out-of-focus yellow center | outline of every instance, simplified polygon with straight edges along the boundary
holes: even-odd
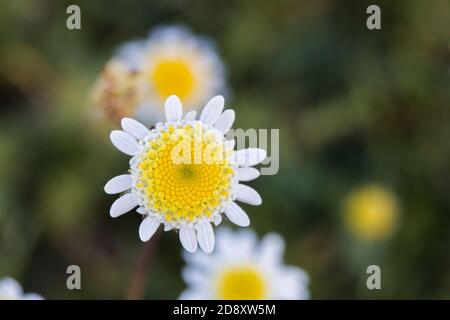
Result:
[[[366,240],[382,240],[387,238],[393,231],[398,215],[398,207],[397,202],[393,194],[386,190],[378,186],[366,186],[350,194],[347,199],[345,209],[345,219],[348,226],[356,235]]]
[[[177,95],[182,100],[188,98],[192,93],[196,84],[196,80],[191,66],[185,61],[178,59],[171,60],[163,60],[158,62],[153,68],[150,75],[150,79],[157,93],[163,100],[171,95]]]
[[[192,221],[201,217],[210,217],[225,199],[229,198],[231,185],[234,171],[228,160],[227,152],[224,148],[223,144],[218,142],[214,133],[206,131],[200,123],[172,126],[164,130],[154,139],[148,142],[148,149],[142,156],[138,165],[138,179],[135,187],[144,195],[147,207],[162,215],[166,221],[176,222],[181,220]]]
[[[266,298],[266,292],[267,290],[265,280],[260,271],[252,267],[244,266],[242,267],[233,267],[222,272],[219,276],[217,282],[217,294],[219,299],[232,300],[258,300]]]

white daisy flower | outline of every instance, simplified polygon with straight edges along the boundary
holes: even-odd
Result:
[[[43,297],[37,294],[33,293],[24,293],[20,284],[15,280],[11,278],[4,278],[0,280],[0,300],[43,300]]]
[[[141,103],[137,107],[136,114],[138,118],[143,119],[162,121],[164,116],[164,111],[161,107],[166,99],[172,95],[178,95],[186,110],[192,110],[205,103],[212,96],[225,93],[225,78],[223,64],[211,42],[203,37],[194,36],[188,29],[177,26],[169,27],[161,27],[150,33],[147,39],[128,43],[119,50],[117,58],[126,63],[130,69],[143,75],[147,86],[147,93]]]
[[[148,241],[156,231],[159,225],[163,223],[165,232],[172,229],[179,230],[179,235],[182,246],[189,252],[196,252],[198,243],[202,250],[209,254],[213,249],[215,242],[214,233],[211,223],[217,225],[221,223],[223,213],[234,224],[245,227],[250,224],[249,218],[245,212],[235,201],[239,201],[252,205],[259,205],[263,202],[257,191],[239,182],[256,179],[259,175],[259,171],[252,167],[265,159],[266,153],[263,149],[253,148],[234,151],[235,140],[226,140],[225,136],[234,122],[235,114],[231,109],[224,111],[224,98],[220,96],[213,97],[203,109],[198,120],[195,119],[195,111],[188,112],[183,118],[181,101],[175,96],[170,96],[165,103],[166,122],[156,124],[156,128],[149,130],[140,123],[128,117],[121,120],[122,130],[112,131],[110,137],[114,146],[124,153],[131,156],[129,173],[113,177],[105,186],[105,192],[109,194],[124,193],[113,204],[110,210],[110,215],[115,218],[137,207],[137,212],[143,215],[144,219],[139,228],[139,234],[142,241]]]
[[[183,269],[182,276],[189,287],[181,294],[180,299],[194,300],[199,299],[253,300],[268,299],[309,299],[308,285],[309,279],[306,273],[301,268],[283,265],[284,241],[280,236],[272,233],[267,235],[258,243],[256,234],[249,230],[234,232],[224,227],[217,231],[217,247],[214,253],[210,255],[206,255],[200,252],[193,254],[185,254],[184,258],[188,265]]]

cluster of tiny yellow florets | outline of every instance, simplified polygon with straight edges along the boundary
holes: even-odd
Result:
[[[228,159],[229,154],[216,132],[204,128],[200,122],[193,122],[176,125],[170,125],[166,128],[160,129],[159,133],[147,141],[145,151],[141,153],[136,166],[136,181],[135,186],[141,196],[145,201],[145,206],[152,211],[161,215],[166,222],[176,223],[181,221],[192,222],[202,217],[210,218],[213,213],[217,211],[225,200],[230,198],[230,191],[233,179],[234,171]]]

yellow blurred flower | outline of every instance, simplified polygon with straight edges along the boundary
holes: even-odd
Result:
[[[123,45],[112,60],[106,67],[95,86],[93,98],[93,104],[106,111],[106,115],[114,120],[121,117],[132,117],[145,122],[164,121],[164,109],[161,107],[169,96],[174,95],[178,96],[187,111],[197,110],[213,96],[225,93],[225,75],[223,63],[218,55],[214,46],[209,40],[191,33],[188,29],[178,26],[167,26],[154,29],[146,39],[129,42]]]
[[[258,240],[256,233],[250,229],[238,231],[222,228],[217,231],[217,250],[209,255],[202,252],[192,254],[184,253],[186,265],[182,272],[182,276],[188,287],[181,293],[179,300],[265,300],[269,299],[290,300],[298,300],[309,299],[309,276],[304,270],[296,266],[286,265],[283,260],[285,248],[285,243],[282,237],[275,233],[271,233]]]
[[[347,226],[355,235],[362,239],[369,241],[379,241],[387,239],[393,233],[398,219],[399,211],[398,203],[395,195],[390,191],[382,186],[374,185],[367,185],[351,192],[346,198],[344,206],[344,219]]]

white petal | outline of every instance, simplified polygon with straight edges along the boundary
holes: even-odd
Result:
[[[263,237],[260,243],[260,249],[258,257],[259,260],[269,266],[277,266],[282,263],[284,251],[285,246],[284,241],[280,235],[274,233],[270,233]]]
[[[181,275],[183,279],[188,285],[189,286],[196,286],[204,284],[206,280],[207,281],[209,282],[210,278],[207,273],[206,273],[200,268],[193,267],[189,266],[182,268]]]
[[[256,233],[249,228],[242,230],[242,229],[234,233],[233,237],[234,239],[232,242],[231,246],[233,249],[233,254],[229,257],[236,261],[241,261],[246,260],[251,257],[257,258],[258,248],[258,239]],[[265,263],[262,263],[261,266],[264,266],[264,269],[266,269]]]
[[[129,134],[123,131],[119,130],[115,130],[110,133],[110,138],[114,146],[119,150],[124,153],[128,155],[133,156],[135,155],[138,149],[138,145],[136,140]]]
[[[226,140],[225,143],[225,148],[228,150],[233,150],[235,146],[235,142],[236,143],[234,139],[230,140]]]
[[[204,222],[206,223],[201,224],[197,232],[198,242],[202,250],[206,253],[211,253],[214,248],[215,242],[214,232],[212,227],[210,223],[208,222]]]
[[[210,255],[204,254],[202,253],[204,252],[197,252],[196,254],[192,254],[184,250],[183,249],[182,256],[185,261],[186,261],[187,265],[188,265],[194,268],[202,270],[213,270],[214,266],[218,263],[215,259],[211,259]],[[197,233],[197,237],[198,239],[198,235]]]
[[[237,169],[238,179],[241,181],[250,181],[255,179],[259,177],[260,176],[260,172],[256,169],[252,167],[242,167]]]
[[[250,221],[248,216],[242,208],[235,203],[233,201],[225,210],[225,214],[230,221],[235,224],[239,226],[246,227],[250,225]]]
[[[126,63],[130,68],[134,70],[142,68],[142,65],[145,60],[144,53],[146,52],[145,50],[143,41],[132,41],[120,47],[117,53],[117,57],[122,61]]]
[[[222,221],[222,215],[220,214],[216,214],[213,218],[213,222],[215,226],[218,226]]]
[[[0,280],[0,295],[1,297],[5,297],[7,299],[14,299],[12,300],[20,299],[23,293],[21,285],[15,280],[11,278],[7,277]]]
[[[129,189],[131,189],[132,185],[132,182],[131,175],[125,174],[124,175],[120,175],[113,178],[108,181],[104,187],[105,192],[108,194],[115,194],[123,192]]]
[[[141,241],[145,242],[149,240],[154,234],[158,228],[160,224],[160,223],[155,217],[147,216],[141,223],[139,227],[139,234]]]
[[[180,241],[182,245],[187,251],[192,253],[196,251],[198,247],[198,242],[196,233],[193,227],[181,227],[179,233]]]
[[[180,100],[177,96],[173,95],[169,97],[168,97],[165,103],[165,113],[167,121],[177,121],[181,119],[182,115],[182,105]]]
[[[229,131],[233,124],[235,119],[235,111],[230,109],[225,111],[220,115],[219,119],[215,122],[214,127],[219,130],[224,134],[225,134]]]
[[[309,278],[305,271],[297,267],[283,266],[285,267],[277,267],[281,270],[279,272],[280,276],[277,278],[277,282],[275,285],[275,290],[278,291],[278,295],[282,300],[289,299],[293,299],[298,300],[309,299],[310,297],[308,288]]]
[[[187,289],[181,293],[181,294],[178,298],[178,300],[205,300],[209,298],[209,296],[207,295],[205,295],[205,290],[198,289],[194,288],[195,289]]]
[[[123,118],[121,121],[121,125],[124,131],[130,134],[137,139],[141,140],[142,139],[148,134],[148,130],[144,125],[137,121],[133,119],[129,118]]]
[[[134,194],[130,193],[127,193],[116,200],[112,205],[110,209],[110,216],[114,218],[115,218],[121,215],[130,211],[135,207],[138,205],[137,200],[137,199]]]
[[[234,160],[236,164],[243,166],[252,166],[257,164],[263,161],[266,157],[266,151],[262,149],[256,148],[249,148],[247,149],[243,149],[235,152],[235,155]]]
[[[136,212],[143,215],[146,214],[146,210],[142,207],[138,207],[136,210]]]
[[[41,295],[34,293],[28,293],[23,295],[23,300],[44,300],[44,299]]]
[[[197,112],[198,111],[190,111],[186,113],[185,118],[187,120],[195,120],[195,119]]]
[[[236,197],[236,200],[252,205],[260,205],[262,204],[262,200],[260,195],[259,195],[257,191],[250,187],[242,184],[238,184],[233,187],[233,190]]]
[[[227,227],[217,228],[216,235],[216,248],[217,252],[220,252],[222,259],[227,259],[236,257],[236,246],[239,246],[238,239],[235,235],[237,235],[232,230]]]
[[[204,123],[210,124],[214,124],[218,119],[221,114],[224,107],[224,100],[223,96],[219,95],[211,99],[206,105],[202,111],[200,116],[200,120]]]

